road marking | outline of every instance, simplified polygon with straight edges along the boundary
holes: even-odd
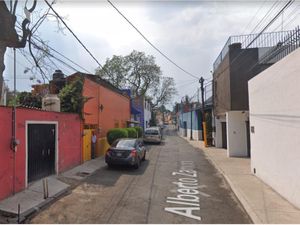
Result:
[[[177,193],[176,197],[167,197],[166,203],[173,204],[173,207],[165,207],[164,210],[168,212],[180,215],[197,220],[201,220],[200,216],[195,215],[194,211],[200,211],[200,201],[199,195],[206,197],[210,197],[210,195],[198,190],[207,187],[204,185],[198,185],[197,172],[194,168],[194,161],[181,161],[181,165],[179,170],[175,172],[171,172],[173,176],[180,176],[177,182],[171,182],[177,186],[177,190],[169,190],[173,193]]]

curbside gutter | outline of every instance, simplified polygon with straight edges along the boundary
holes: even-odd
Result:
[[[202,146],[204,147],[199,147],[194,145],[186,138],[181,136],[177,133],[179,137],[180,137],[185,140],[191,145],[195,148],[202,150],[205,155],[213,165],[222,175],[225,179],[226,181],[229,185],[233,192],[236,196],[239,201],[254,224],[261,224],[266,223],[259,218],[250,205],[246,199],[229,177],[228,177],[215,160],[210,155],[208,151],[209,151],[209,148]]]

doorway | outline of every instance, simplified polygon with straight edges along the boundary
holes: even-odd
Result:
[[[29,183],[35,181],[53,174],[55,174],[56,156],[56,124],[27,124],[27,142],[28,146],[27,153],[27,182]]]
[[[226,122],[221,122],[222,132],[222,148],[228,149],[227,148],[227,129]]]

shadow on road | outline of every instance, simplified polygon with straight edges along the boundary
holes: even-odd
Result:
[[[144,174],[150,162],[146,157],[146,160],[142,162],[139,168],[137,169],[132,168],[134,167],[126,166],[116,166],[118,165],[111,167],[105,166],[101,168],[97,171],[91,176],[87,178],[85,182],[89,184],[93,184],[107,186],[114,186],[118,180],[122,175],[137,176]]]

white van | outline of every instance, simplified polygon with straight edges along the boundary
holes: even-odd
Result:
[[[162,139],[161,129],[158,127],[148,127],[150,128],[146,128],[144,132],[144,142],[148,142],[161,143]]]

